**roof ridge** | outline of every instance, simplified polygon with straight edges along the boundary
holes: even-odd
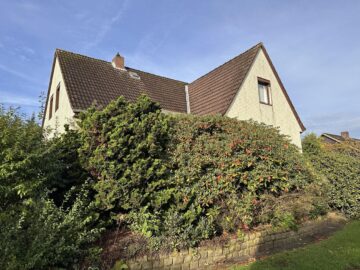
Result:
[[[175,79],[171,78],[160,75],[159,75],[145,71],[130,67],[126,66],[124,67],[132,70],[141,72],[155,76],[166,79],[171,80],[185,84],[189,84],[190,83],[182,81]]]
[[[338,141],[339,141],[338,137],[343,138],[341,136],[333,134],[327,133],[322,133],[321,136],[323,136],[330,137],[330,138],[335,140]]]
[[[62,49],[56,48],[56,52],[61,51],[59,52],[64,52],[79,56],[84,57],[89,59],[103,62],[111,64],[111,62],[101,59],[95,58],[96,57],[91,57],[86,55],[77,53]]]
[[[190,83],[191,84],[208,75],[218,69],[230,62],[238,58],[251,50],[257,48],[255,47],[259,47],[259,48],[264,46],[263,43],[264,42],[260,42],[245,51],[236,56],[232,58],[220,65],[214,68],[203,75],[199,77]]]
[[[332,136],[344,138],[340,135],[336,134],[334,134],[325,132],[321,134],[323,135]],[[349,139],[354,140],[360,140],[358,139],[353,137],[349,137]]]
[[[125,66],[125,68],[135,70],[133,71],[137,71],[145,73],[162,78],[171,80],[179,82],[186,84],[190,84],[187,82],[186,82],[171,78],[160,75],[159,75],[145,71],[138,69],[127,66]],[[57,48],[56,51],[64,52],[76,55],[87,58],[93,60],[104,62],[110,64],[112,62],[101,59],[96,58],[81,54]]]
[[[329,133],[326,132],[324,133],[323,134],[335,136],[340,136],[340,135]]]

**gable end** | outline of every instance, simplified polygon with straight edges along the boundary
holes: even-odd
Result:
[[[267,60],[268,61],[273,72],[276,78],[285,97],[295,117],[301,128],[301,129],[303,133],[306,129],[299,116],[283,84],[272,62],[264,46],[263,43],[261,47]]]

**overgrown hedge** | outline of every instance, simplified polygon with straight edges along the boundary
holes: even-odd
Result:
[[[35,118],[25,119],[14,109],[6,110],[0,106],[0,269],[47,269],[54,266],[69,269],[80,259],[95,254],[99,254],[100,250],[92,244],[101,234],[104,228],[97,212],[93,206],[93,191],[91,181],[87,180],[88,175],[80,165],[77,152],[79,142],[77,133],[70,131],[62,136],[50,141],[44,140],[43,133]]]
[[[283,224],[287,222],[286,226],[294,226],[296,221],[309,214],[319,207],[314,198],[319,195],[313,192],[304,193],[308,187],[315,184],[314,176],[307,167],[298,149],[275,129],[253,122],[246,122],[219,116],[196,117],[192,116],[171,116],[162,114],[159,106],[150,101],[147,97],[141,97],[137,103],[129,103],[120,98],[101,111],[92,108],[82,116],[80,132],[83,143],[80,150],[81,156],[86,168],[97,181],[94,187],[97,192],[96,199],[99,208],[117,221],[126,223],[132,230],[149,237],[150,245],[156,249],[160,247],[181,248],[196,245],[201,241],[223,233],[245,230],[261,223]],[[289,194],[296,197],[306,197],[301,206],[290,203]]]
[[[193,245],[201,240],[225,233],[246,230],[261,223],[277,223],[276,219],[284,219],[289,215],[292,223],[285,226],[292,226],[296,219],[300,220],[304,215],[295,213],[296,207],[287,203],[285,198],[289,195],[298,196],[317,196],[313,193],[305,195],[304,190],[314,182],[314,177],[307,167],[299,151],[286,137],[279,134],[278,130],[253,122],[241,121],[220,116],[179,116],[172,119],[174,128],[169,151],[171,171],[170,182],[174,184],[172,203],[166,213],[163,230],[167,239],[171,239],[175,247],[181,247],[182,244]],[[310,211],[315,210],[315,200],[299,207]],[[280,204],[272,203],[272,207],[267,203],[274,200]],[[182,243],[183,239],[189,239]]]
[[[143,96],[132,104],[120,98],[101,110],[93,107],[81,115],[78,130],[72,131],[50,140],[45,140],[43,132],[34,119],[24,120],[16,111],[0,109],[0,269],[47,269],[52,266],[70,268],[85,260],[87,265],[99,265],[96,261],[100,252],[101,236],[106,227],[107,232],[128,230],[146,240],[146,249],[154,250],[165,249],[171,250],[198,245],[201,241],[230,233],[241,234],[255,226],[270,224],[276,227],[296,228],[299,221],[324,214],[330,206],[354,218],[359,211],[359,170],[357,152],[351,147],[337,152],[318,146],[319,140],[305,139],[304,144],[304,155],[284,136],[276,129],[250,121],[240,121],[220,116],[177,116],[163,114],[158,104],[152,102],[149,98]],[[138,247],[129,247],[129,252],[137,253]]]
[[[334,144],[334,145],[323,142],[312,133],[303,139],[304,154],[321,178],[322,177],[328,183],[327,188],[327,193],[326,197],[331,208],[338,210],[342,212],[349,217],[354,218],[360,218],[360,143],[356,143],[355,141],[346,141],[340,144]]]

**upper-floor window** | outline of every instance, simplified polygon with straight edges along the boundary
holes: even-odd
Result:
[[[271,93],[270,85],[270,81],[264,79],[258,78],[258,85],[259,97],[260,103],[271,105],[272,104]]]
[[[57,111],[59,107],[60,90],[60,83],[57,87],[56,92],[55,108],[55,111]]]
[[[49,121],[52,117],[53,109],[53,94],[50,99],[49,114]]]

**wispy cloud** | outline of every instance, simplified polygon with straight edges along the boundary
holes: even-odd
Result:
[[[123,15],[127,8],[128,2],[128,0],[123,0],[122,5],[119,10],[114,16],[109,19],[105,20],[100,26],[100,28],[95,37],[92,41],[88,42],[85,46],[85,50],[88,50],[95,47],[100,44],[105,37],[112,28],[123,16]]]
[[[154,30],[143,37],[139,42],[137,47],[136,52],[147,52],[147,54],[152,55],[156,53],[167,41],[170,37],[176,35],[176,29],[185,21],[186,17],[185,15],[180,15],[175,22],[169,24],[163,31],[159,31],[158,29]]]
[[[14,49],[13,54],[17,56],[24,61],[30,61],[32,57],[36,56],[35,55],[35,50],[32,49],[32,48],[25,46],[21,46]]]
[[[21,50],[30,55],[34,55],[35,54],[35,50],[29,47],[25,46],[24,45],[21,49]]]
[[[161,30],[156,28],[151,31],[147,33],[139,40],[135,49],[131,54],[130,52],[125,56],[130,59],[131,64],[135,67],[140,67],[146,70],[166,76],[172,77],[171,75],[174,71],[172,67],[159,65],[159,60],[158,56],[154,57],[166,44],[169,39],[176,35],[176,30],[182,25],[186,18],[186,15],[180,15],[175,22],[169,23],[166,28]],[[183,67],[180,67],[178,62],[178,66],[175,67],[176,71],[183,69]]]
[[[32,3],[29,1],[24,1],[20,3],[17,6],[21,9],[28,12],[31,11],[39,11],[41,9],[40,6],[35,4],[36,3]]]
[[[340,113],[324,115],[319,115],[305,119],[306,124],[308,132],[314,132],[318,134],[326,132],[338,133],[345,130],[352,131],[355,136],[360,136],[360,116],[355,112],[351,113]]]
[[[39,106],[39,102],[37,99],[31,98],[24,96],[20,96],[16,94],[11,94],[8,92],[6,92],[0,91],[0,102],[3,104],[13,105],[30,106]]]
[[[35,79],[33,77],[26,74],[13,69],[7,66],[0,63],[0,70],[1,70],[17,77],[33,83],[44,86],[44,83],[41,83]]]
[[[76,12],[78,13],[74,14],[74,16],[76,19],[81,21],[82,20],[86,19],[88,15],[88,13],[84,11],[79,11],[81,12]]]

